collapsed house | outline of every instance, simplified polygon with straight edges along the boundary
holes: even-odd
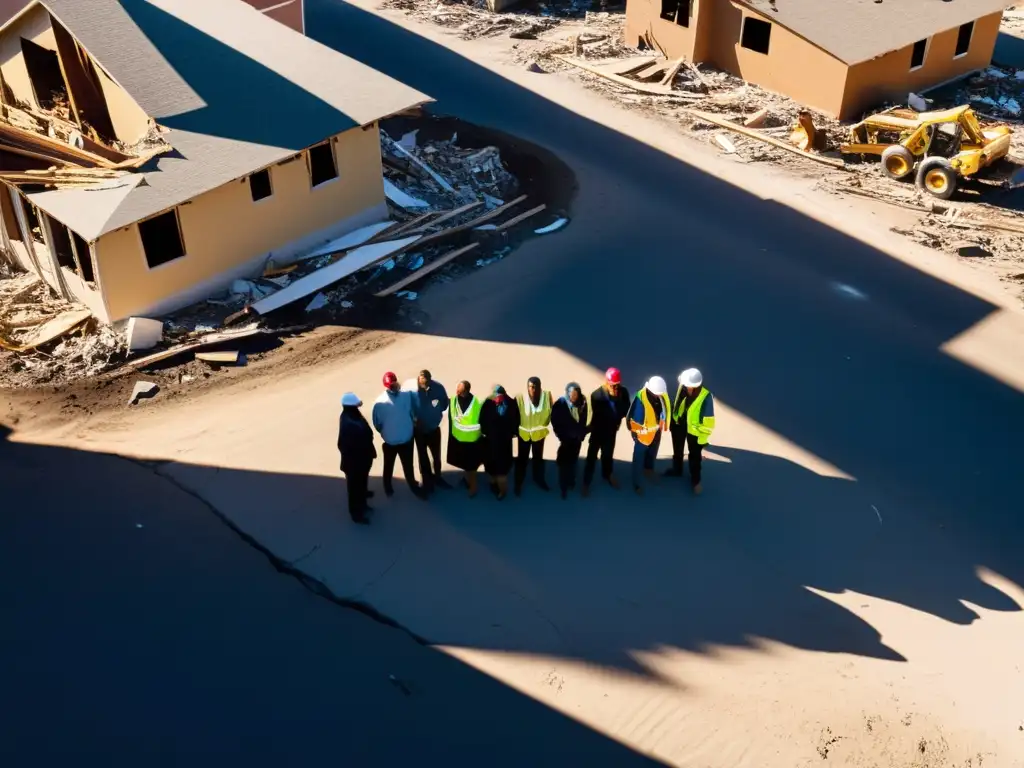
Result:
[[[387,218],[378,121],[430,101],[427,96],[297,33],[241,0],[35,0],[0,28],[0,183],[0,232],[5,250],[25,269],[37,273],[56,293],[86,305],[102,323],[169,313],[226,288],[237,278],[261,274],[264,263],[286,264],[326,241]]]
[[[839,119],[859,116],[865,109],[887,101],[904,102],[909,92],[919,92],[986,67],[991,61],[1006,0],[728,0],[627,0],[626,44],[656,49],[672,59],[683,57],[692,63],[706,63]]]

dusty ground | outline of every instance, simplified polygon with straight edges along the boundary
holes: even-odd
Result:
[[[328,359],[293,376],[283,367],[248,385],[244,369],[224,373],[234,384],[166,406],[157,398],[132,409],[33,425],[25,412],[14,438],[153,458],[156,476],[203,498],[247,533],[339,594],[369,604],[474,668],[638,752],[678,766],[855,766],[859,768],[1020,767],[1024,689],[1019,653],[1024,603],[1018,480],[1024,326],[1019,308],[987,271],[891,233],[891,226],[915,226],[918,211],[821,194],[812,180],[777,175],[708,153],[660,124],[610,107],[562,75],[538,76],[491,62],[487,41],[453,41],[392,15],[390,24],[350,3],[308,2],[311,30],[437,97],[440,107],[521,134],[563,157],[580,179],[572,225],[557,236],[531,240],[512,258],[423,292],[423,325],[374,351]],[[538,374],[553,390],[572,379],[593,387],[608,364],[621,366],[633,390],[654,370],[667,376],[693,362],[704,368],[721,409],[703,498],[695,500],[677,486],[659,483],[641,503],[600,486],[591,499],[562,502],[533,493],[507,504],[453,495],[423,506],[399,488],[362,536],[345,523],[334,446],[337,397],[348,388],[372,398],[383,370],[414,371],[426,365],[446,384],[468,377],[480,391],[496,380],[516,389],[527,375]],[[884,386],[893,439],[882,440],[861,404],[870,381]],[[626,279],[642,270],[657,277],[658,297],[643,304],[646,327],[672,333],[637,333],[636,297]],[[950,392],[971,405],[971,442],[959,442],[947,419]],[[627,473],[628,443],[619,440],[617,472]]]

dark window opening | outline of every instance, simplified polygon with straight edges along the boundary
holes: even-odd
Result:
[[[44,213],[47,221],[51,238],[50,245],[60,266],[67,269],[73,273],[78,274],[70,236],[67,228]]]
[[[180,229],[176,209],[150,219],[140,222],[138,226],[148,267],[153,268],[185,256],[185,250]]]
[[[924,63],[927,46],[927,39],[924,40],[920,40],[915,43],[912,50],[910,66],[911,69],[915,69],[921,67]]]
[[[665,20],[672,22],[684,27],[689,27],[692,0],[661,0],[661,10],[660,17]]]
[[[743,23],[740,43],[742,47],[763,54],[769,54],[771,23],[749,16],[744,18]]]
[[[974,21],[961,25],[959,29],[955,51],[955,56],[960,56],[968,53],[973,33]]]
[[[84,239],[71,230],[72,243],[78,258],[78,262],[81,268],[81,277],[88,283],[94,283],[95,281],[91,252],[89,246]]]
[[[45,110],[63,110],[70,118],[68,92],[61,69],[57,53],[44,48],[31,41],[21,38],[21,47],[28,74],[38,105]]]
[[[33,240],[41,244],[45,243],[41,225],[36,212],[35,206],[30,203],[23,202],[24,211],[30,234]]]
[[[329,141],[313,147],[308,151],[311,186],[315,187],[325,182],[338,177],[338,173],[333,152],[332,143]]]
[[[265,169],[249,175],[249,183],[252,200],[255,202],[272,196],[273,192],[271,182],[271,178],[269,169]]]
[[[0,188],[0,212],[2,212],[3,222],[9,239],[21,242],[23,242],[23,236],[19,227],[13,203],[10,196],[10,190],[7,188]]]

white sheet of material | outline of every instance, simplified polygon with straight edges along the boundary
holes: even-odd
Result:
[[[305,260],[351,248],[361,245],[388,227],[392,226],[395,222],[388,221],[372,224],[353,231],[331,241],[300,257],[299,260]]]
[[[358,271],[385,259],[394,252],[418,240],[421,236],[417,235],[401,239],[371,244],[355,249],[336,262],[296,280],[286,287],[267,297],[250,305],[251,309],[257,313],[263,315],[314,293]]]

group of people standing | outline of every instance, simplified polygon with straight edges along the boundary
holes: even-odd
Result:
[[[368,477],[375,459],[374,430],[383,438],[383,489],[387,497],[394,495],[393,476],[396,459],[414,496],[425,500],[438,488],[452,488],[441,473],[441,431],[445,413],[449,414],[447,463],[463,471],[463,484],[472,498],[478,493],[480,467],[487,474],[491,492],[500,500],[506,498],[511,474],[514,494],[520,497],[529,470],[536,487],[549,492],[543,455],[545,442],[552,431],[559,442],[556,457],[559,487],[563,500],[576,488],[578,459],[589,435],[581,494],[588,497],[599,459],[602,479],[614,488],[621,487],[612,470],[616,437],[625,420],[633,442],[631,481],[636,494],[644,494],[643,477],[652,477],[663,431],[672,433],[673,459],[666,476],[682,477],[687,453],[691,487],[698,495],[702,490],[702,452],[715,426],[714,400],[697,368],[681,372],[675,399],[670,399],[665,379],[654,375],[631,399],[617,368],[608,368],[603,384],[586,397],[577,382],[570,382],[557,401],[536,376],[528,379],[525,393],[512,397],[498,384],[483,401],[474,394],[468,381],[460,381],[452,398],[427,369],[402,386],[393,372],[383,374],[384,390],[373,404],[370,422],[362,415],[360,397],[349,391],[342,398],[338,443],[342,470],[347,480],[349,512],[355,523],[368,524],[369,498]],[[416,481],[414,454],[418,460],[421,482]]]

